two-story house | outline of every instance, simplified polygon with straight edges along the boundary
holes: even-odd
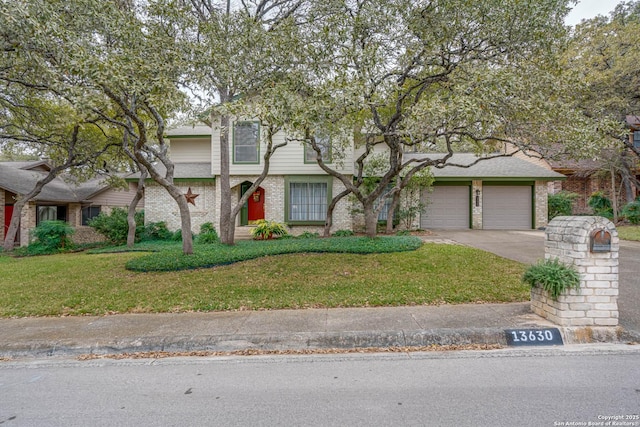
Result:
[[[542,227],[547,224],[547,195],[549,182],[564,179],[563,175],[515,157],[503,157],[482,161],[470,167],[449,167],[433,170],[435,181],[433,188],[421,194],[426,207],[414,225],[421,228],[500,229],[532,229]],[[268,176],[251,196],[237,219],[236,227],[247,226],[262,218],[286,223],[294,234],[310,231],[320,232],[325,222],[327,206],[333,196],[344,189],[343,184],[325,173],[314,161],[315,153],[299,141],[290,141],[273,155]],[[168,131],[167,137],[170,141],[170,156],[176,167],[174,182],[179,185],[185,194],[190,193],[194,204],[189,205],[192,217],[192,230],[197,234],[202,223],[210,222],[219,227],[220,186],[219,126],[187,126]],[[234,122],[230,130],[230,180],[235,203],[262,171],[265,146],[264,133],[258,121],[244,120]],[[176,204],[161,186],[148,181],[145,191],[145,221],[150,222],[165,221],[171,230],[180,229],[180,218]],[[358,229],[360,224],[347,197],[339,202],[334,212],[332,231],[343,229]],[[340,162],[332,165],[347,175],[353,174],[358,148],[353,147]],[[472,154],[460,154],[453,157],[452,162],[464,165],[472,164],[477,158]],[[285,142],[285,134],[276,134],[274,143]],[[327,149],[327,160],[331,162],[331,150]],[[422,156],[427,155],[413,153],[406,156]]]
[[[322,171],[315,161],[315,152],[299,141],[288,141],[286,145],[278,149],[272,157],[268,175],[257,190],[250,196],[237,219],[237,226],[247,226],[262,218],[287,223],[295,234],[308,230],[318,231],[324,226],[327,207],[333,196],[344,189],[343,184]],[[174,182],[180,186],[185,194],[190,191],[195,195],[194,204],[189,204],[192,218],[192,230],[197,233],[202,223],[211,222],[218,228],[220,200],[220,166],[219,127],[196,126],[179,128],[168,132],[167,136],[170,141],[170,158],[176,164]],[[230,155],[229,164],[233,203],[235,204],[261,173],[264,165],[265,137],[259,121],[244,120],[234,122],[230,130]],[[175,203],[163,188],[149,180],[145,189],[145,222],[165,221],[170,230],[180,229],[180,217]],[[344,199],[335,207],[332,230],[354,228],[349,203]],[[352,174],[353,162],[352,156],[353,150],[348,150],[349,155],[341,164],[340,171],[348,175]],[[285,143],[285,135],[281,132],[274,136],[274,144]],[[331,153],[327,151],[327,160],[331,163]]]

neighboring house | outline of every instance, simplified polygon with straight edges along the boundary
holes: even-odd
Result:
[[[135,194],[135,187],[130,184],[128,190],[112,189],[99,178],[80,183],[74,183],[70,177],[59,176],[45,186],[40,194],[26,204],[22,211],[19,231],[16,244],[28,245],[30,231],[43,220],[64,220],[77,230],[73,237],[74,241],[81,242],[94,240],[99,237],[87,225],[87,221],[103,211],[109,212],[113,207],[127,207]],[[0,236],[3,241],[12,216],[14,203],[19,194],[28,194],[38,181],[50,171],[47,161],[24,161],[22,162],[0,162],[0,215],[3,225]],[[143,203],[138,206],[143,209]]]
[[[601,192],[610,199],[612,198],[612,183],[610,167],[604,157],[608,157],[604,151],[602,158],[575,160],[565,155],[560,155],[554,152],[554,146],[546,156],[535,152],[527,155],[518,152],[515,156],[566,176],[566,180],[555,181],[548,191],[554,194],[564,190],[578,195],[573,205],[573,214],[589,214],[593,211],[588,205],[589,198],[596,192]],[[619,207],[624,206],[628,200],[634,199],[640,195],[640,189],[631,179],[628,186],[623,184],[620,174],[616,171],[615,188]],[[629,142],[640,149],[640,122],[636,116],[627,116],[627,123],[630,129],[629,136]],[[636,182],[640,182],[640,166],[637,156],[628,149],[626,155],[626,161],[629,166],[631,176]]]
[[[543,227],[547,221],[547,192],[549,182],[564,179],[562,175],[518,158],[505,157],[482,161],[468,168],[450,167],[434,170],[435,182],[432,191],[423,191],[422,198],[427,207],[414,226],[423,228],[528,229]],[[247,226],[262,218],[286,223],[295,235],[305,231],[320,232],[325,223],[326,209],[331,197],[344,189],[343,184],[320,169],[307,147],[299,141],[293,141],[276,151],[272,158],[269,174],[258,190],[251,196],[237,219],[236,227]],[[197,234],[202,223],[211,222],[217,227],[219,223],[220,190],[219,131],[218,127],[197,126],[179,128],[169,131],[167,136],[170,141],[170,157],[176,166],[175,181],[185,194],[190,191],[196,197],[193,204],[189,204],[192,216],[192,230]],[[234,123],[230,132],[230,176],[234,204],[262,171],[265,145],[263,133],[257,121],[240,121]],[[176,204],[162,187],[148,180],[145,190],[145,222],[165,221],[170,230],[180,229],[180,218]],[[334,211],[332,231],[343,229],[359,229],[361,223],[353,213],[349,198],[343,198]],[[348,175],[353,175],[355,154],[351,150],[341,162],[332,165]],[[453,157],[452,162],[469,165],[477,158],[471,154],[460,154]],[[285,135],[276,134],[277,142],[284,142]],[[327,150],[327,160],[331,162],[331,151]],[[414,153],[406,156],[420,156]]]

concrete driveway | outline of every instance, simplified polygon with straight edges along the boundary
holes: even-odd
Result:
[[[436,238],[451,240],[455,242],[487,251],[503,257],[527,264],[532,264],[544,258],[544,243],[545,235],[544,231],[532,230],[513,231],[491,230],[434,230]],[[621,241],[619,259],[619,291],[618,306],[621,326],[630,331],[640,334],[640,242]]]

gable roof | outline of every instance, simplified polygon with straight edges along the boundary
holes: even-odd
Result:
[[[43,187],[40,194],[33,198],[34,201],[67,203],[80,202],[86,200],[91,196],[108,188],[101,176],[88,181],[80,183],[74,182],[70,179],[66,180],[59,176]],[[42,161],[35,161],[31,162],[0,162],[0,188],[16,194],[25,194],[31,192],[38,181],[44,177],[50,168],[46,162]]]
[[[479,158],[474,153],[456,153],[447,161],[447,165],[441,168],[430,168],[436,179],[454,179],[511,180],[559,180],[566,179],[564,175],[516,157],[508,156],[483,159],[474,164]],[[405,160],[413,158],[418,159],[430,158],[435,159],[442,158],[446,154],[438,153],[433,154],[413,153],[405,154]]]

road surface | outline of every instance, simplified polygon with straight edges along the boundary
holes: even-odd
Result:
[[[629,351],[594,353],[533,350],[521,351],[256,357],[188,358],[153,360],[42,361],[0,363],[0,426],[258,426],[262,425],[347,426],[393,425],[402,426],[483,426],[640,425],[640,348]]]

